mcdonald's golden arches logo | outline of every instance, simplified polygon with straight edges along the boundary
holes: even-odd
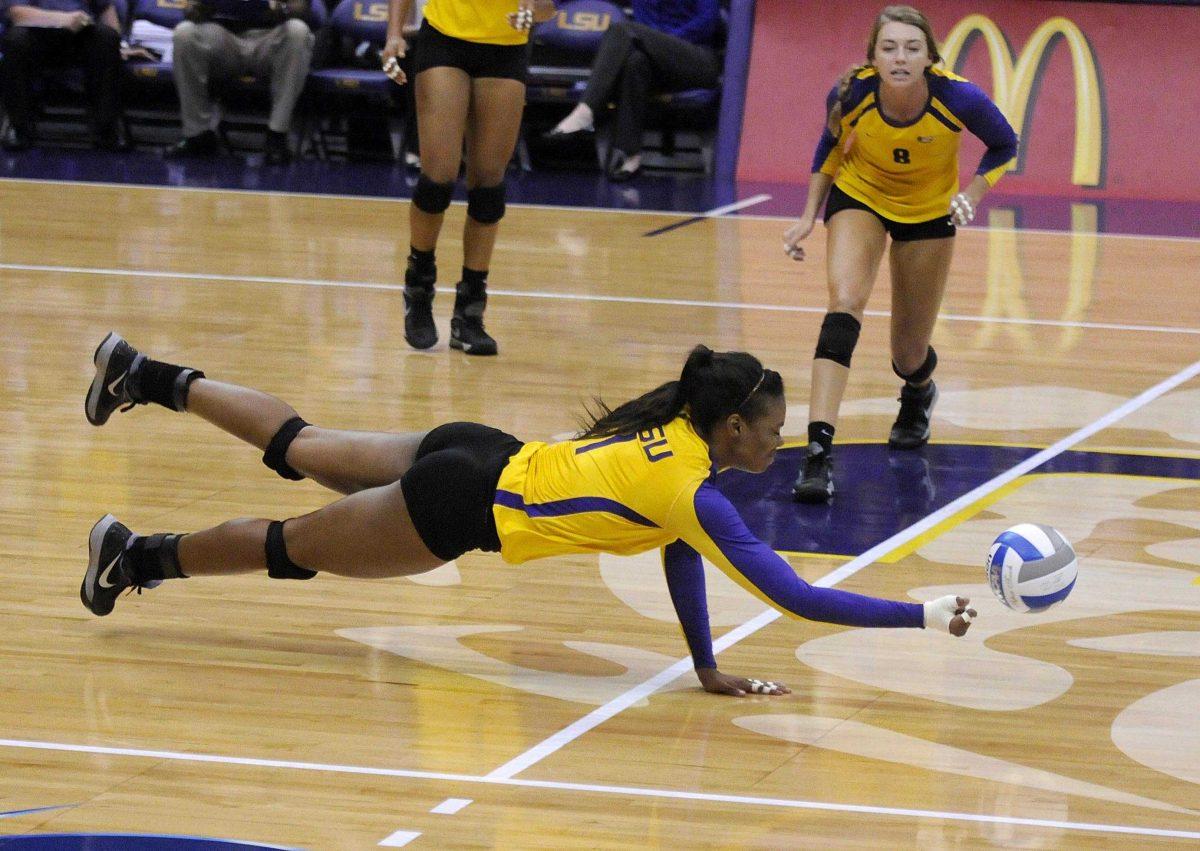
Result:
[[[1031,114],[1033,94],[1039,83],[1046,55],[1060,38],[1070,52],[1075,88],[1075,142],[1072,175],[1072,183],[1083,186],[1099,186],[1103,179],[1105,129],[1103,125],[1103,96],[1096,57],[1086,37],[1075,23],[1064,17],[1051,17],[1037,27],[1015,61],[1009,43],[1000,29],[992,20],[982,14],[971,14],[959,21],[945,37],[942,53],[945,67],[956,71],[963,54],[974,36],[981,36],[989,55],[993,85],[993,99],[1020,136]]]

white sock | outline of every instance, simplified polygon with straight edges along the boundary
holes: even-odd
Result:
[[[579,103],[555,128],[558,132],[570,133],[586,129],[593,129],[593,111],[586,103]]]

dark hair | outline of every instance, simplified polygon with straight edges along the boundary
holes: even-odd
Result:
[[[719,421],[737,412],[750,421],[763,414],[770,399],[781,398],[784,392],[781,374],[764,368],[757,358],[745,352],[715,352],[703,345],[698,345],[690,353],[678,380],[668,382],[641,396],[611,409],[599,398],[594,399],[597,411],[588,410],[584,428],[578,438],[594,438],[633,433],[665,425],[686,411],[696,431],[705,438]]]
[[[827,127],[836,139],[840,136],[840,125],[846,100],[853,80],[858,73],[872,66],[880,31],[885,24],[895,22],[913,26],[921,30],[925,38],[928,54],[932,62],[936,63],[942,60],[932,28],[925,15],[913,7],[904,5],[891,5],[884,8],[876,18],[869,35],[866,51],[866,64],[854,66],[844,73],[839,80],[836,97],[827,117]]]

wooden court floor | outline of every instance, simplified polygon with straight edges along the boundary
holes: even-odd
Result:
[[[756,352],[789,386],[788,439],[802,442],[810,359],[826,301],[819,234],[801,266],[783,257],[781,219],[715,217],[647,238],[676,216],[512,207],[496,255],[487,325],[502,346],[498,359],[470,359],[445,347],[463,208],[451,207],[440,252],[439,347],[411,352],[402,339],[406,204],[379,200],[3,181],[0,186],[0,666],[0,847],[12,836],[87,832],[203,836],[310,849],[413,848],[1181,847],[1200,844],[1200,242],[1095,235],[1095,212],[1080,204],[1073,233],[1017,232],[1006,210],[960,235],[945,310],[934,338],[941,357],[935,442],[1022,446],[1115,459],[1087,474],[985,471],[983,490],[860,558],[790,555],[802,576],[866,594],[921,599],[960,589],[975,598],[981,618],[963,642],[934,634],[846,629],[763,615],[761,605],[713,573],[709,597],[722,670],[784,681],[795,691],[785,698],[707,696],[696,685],[655,558],[557,558],[516,567],[479,552],[425,576],[387,581],[182,580],[120,601],[111,617],[94,619],[78,601],[89,526],[109,510],[138,531],[187,531],[239,516],[293,517],[331,499],[317,485],[277,479],[249,448],[187,416],[141,407],[96,430],[82,416],[93,347],[112,328],[149,353],[288,398],[309,421],[352,429],[422,430],[456,418],[486,422],[530,440],[571,433],[592,394],[619,402],[673,377],[693,344]],[[1067,603],[1042,616],[1007,614],[988,594],[980,567],[995,533],[1019,521],[1052,523],[1077,545],[1080,584]],[[894,413],[896,386],[887,354],[888,281],[880,280],[858,349],[838,438],[881,443]],[[1158,474],[1129,473],[1127,459],[1151,458]]]

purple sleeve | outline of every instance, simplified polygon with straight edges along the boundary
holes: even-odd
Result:
[[[831,133],[827,125],[829,113],[837,99],[838,86],[836,84],[830,91],[826,99],[825,118],[822,127],[822,132],[812,161],[811,172],[816,173],[821,172],[838,142],[837,138]]]
[[[987,148],[975,173],[988,176],[1014,159],[1018,151],[1018,137],[1009,122],[994,103],[980,87],[967,81],[947,80],[938,94],[954,116],[959,119],[968,130],[985,144]],[[993,176],[998,179],[999,173]]]
[[[791,566],[769,547],[751,534],[729,501],[712,484],[704,483],[697,489],[694,499],[695,515],[708,541],[687,541],[726,572],[735,571],[730,576],[784,612],[811,620],[858,627],[901,627],[924,628],[924,613],[922,604],[886,600],[834,589],[814,587],[796,575]]]
[[[713,652],[709,619],[706,600],[705,576],[701,557],[697,551],[682,541],[677,541],[663,548],[664,571],[669,591],[696,669],[717,667]]]

